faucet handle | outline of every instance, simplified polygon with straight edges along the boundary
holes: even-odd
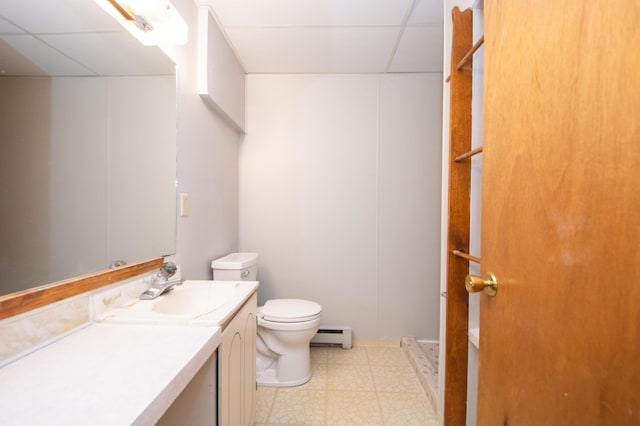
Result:
[[[166,278],[168,278],[172,276],[176,273],[177,269],[177,267],[175,263],[171,262],[166,262],[162,264],[162,265],[159,272],[160,275]]]

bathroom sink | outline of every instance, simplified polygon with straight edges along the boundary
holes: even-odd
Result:
[[[213,311],[226,303],[239,288],[232,282],[224,282],[213,285],[206,283],[191,282],[187,281],[182,285],[176,287],[167,294],[163,295],[152,301],[152,310],[159,313],[171,315],[187,315],[191,314],[195,316],[204,314]]]
[[[135,300],[127,306],[110,310],[96,320],[105,322],[180,325],[188,324],[197,325],[221,325],[231,317],[257,289],[259,282],[251,281],[222,281],[200,280],[187,280],[169,292],[152,300]]]

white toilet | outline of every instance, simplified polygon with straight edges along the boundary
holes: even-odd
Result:
[[[320,325],[322,306],[314,302],[297,299],[271,299],[258,309],[257,330],[257,350],[256,371],[258,385],[281,387],[297,386],[308,382],[311,378],[310,355],[309,345]],[[255,280],[257,269],[257,253],[234,253],[212,262],[214,280]]]

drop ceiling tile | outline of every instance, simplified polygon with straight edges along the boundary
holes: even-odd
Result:
[[[294,28],[262,29],[231,29],[227,31],[229,38],[241,58],[248,73],[351,73],[384,72],[399,33],[400,27],[361,27],[357,28]]]
[[[0,18],[0,34],[16,34],[25,33],[21,29],[12,24],[5,19],[1,17]]]
[[[80,65],[36,38],[29,35],[7,35],[2,37],[8,44],[21,53],[24,57],[49,75],[94,75],[90,70]]]
[[[283,26],[393,26],[401,25],[411,4],[411,0],[260,0],[196,0],[199,4],[212,6],[223,27],[260,27]]]
[[[92,0],[20,0],[18,1],[0,1],[0,15],[5,17],[15,24],[27,31],[35,34],[97,31],[124,31],[121,26]]]
[[[442,61],[443,27],[439,25],[432,26],[406,27],[388,71],[391,72],[442,72]]]
[[[164,75],[175,74],[175,64],[156,46],[143,46],[127,32],[117,33],[73,34],[57,34],[41,36],[44,41],[69,56],[74,58],[88,68],[100,75]]]
[[[417,3],[412,12],[407,24],[410,25],[416,25],[432,23],[439,23],[443,22],[443,0],[417,0]]]

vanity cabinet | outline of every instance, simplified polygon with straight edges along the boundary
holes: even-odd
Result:
[[[218,425],[253,425],[255,421],[256,403],[256,332],[257,294],[254,292],[228,324],[223,325],[222,340],[218,350]]]

